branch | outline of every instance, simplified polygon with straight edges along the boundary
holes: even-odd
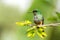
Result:
[[[55,26],[56,26],[60,25],[60,23],[55,23],[53,24],[49,24],[41,25],[37,25],[40,27],[47,26],[45,27],[52,26],[50,27]]]

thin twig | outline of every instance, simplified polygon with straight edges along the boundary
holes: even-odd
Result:
[[[56,26],[60,25],[60,23],[53,23],[55,24],[51,24],[39,25],[39,27],[40,27],[47,26],[45,27],[52,26]]]

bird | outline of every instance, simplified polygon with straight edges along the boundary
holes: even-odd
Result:
[[[38,31],[37,33],[41,38],[45,38],[43,37],[47,36],[44,30],[45,27],[39,27],[40,25],[44,25],[44,18],[41,12],[40,11],[35,9],[36,10],[33,10],[34,19],[34,23],[38,26],[36,27]],[[40,34],[41,34],[41,35],[40,36]]]
[[[36,10],[33,10],[34,19],[33,19],[35,24],[38,25],[43,25],[44,23],[44,18],[41,12],[35,9]]]
[[[31,28],[27,29],[27,37],[32,37],[32,39],[35,35],[36,34],[42,38],[46,37],[48,35],[46,34],[44,29],[47,28],[45,26],[41,27],[40,26],[40,25],[44,25],[44,18],[42,14],[39,10],[34,10],[31,12],[28,13],[33,13],[33,22],[34,20],[33,25],[31,21],[19,22],[17,22],[18,25],[22,25],[23,26],[28,25],[26,26],[31,26]]]

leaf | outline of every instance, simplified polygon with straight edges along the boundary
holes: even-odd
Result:
[[[27,33],[27,37],[34,37],[35,35],[35,33]]]
[[[45,31],[43,30],[47,27],[43,26],[45,27],[37,27],[37,30],[40,31]]]
[[[40,27],[36,29],[39,31],[37,32],[42,32],[44,29]]]
[[[26,19],[24,23],[27,25],[33,23],[31,21],[27,20]]]
[[[38,32],[37,31],[37,35],[41,37],[42,38],[46,37],[48,35],[44,32],[40,32],[42,33]]]
[[[22,22],[16,22],[17,25],[23,26],[31,24],[32,23],[28,20],[26,20]]]
[[[46,37],[47,36],[45,32],[44,33],[44,28],[43,27],[39,27],[38,29],[37,27],[37,35],[41,37],[42,38]]]
[[[17,25],[24,26],[24,23],[22,22],[16,22]]]
[[[35,29],[28,29],[27,32],[27,37],[34,37],[35,35]]]

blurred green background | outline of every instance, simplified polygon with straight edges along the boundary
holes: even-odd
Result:
[[[6,32],[4,31],[8,31],[8,32],[12,31],[16,33],[18,40],[60,40],[60,26],[54,27],[48,27],[46,28],[46,32],[48,36],[43,39],[42,39],[38,36],[36,34],[34,38],[28,38],[26,35],[26,31],[29,27],[30,26],[26,27],[27,26],[21,27],[15,24],[18,20],[19,21],[29,20],[33,22],[33,14],[32,13],[28,13],[35,9],[37,9],[41,11],[43,16],[44,16],[44,20],[45,18],[44,22],[45,24],[54,23],[60,22],[60,14],[58,13],[56,13],[56,1],[58,0],[33,0],[33,2],[31,6],[27,11],[27,13],[26,11],[23,15],[22,12],[19,12],[18,7],[13,8],[15,7],[13,7],[7,6],[2,3],[0,3],[0,30],[1,28],[3,32],[1,34],[0,39],[2,40],[1,37],[3,34],[4,33]],[[3,37],[2,36],[2,38],[3,38]]]

